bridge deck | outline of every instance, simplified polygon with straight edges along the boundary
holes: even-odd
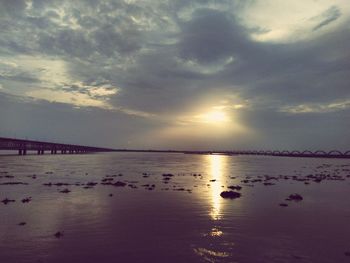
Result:
[[[113,151],[112,149],[96,147],[78,145],[66,144],[38,141],[18,139],[8,138],[4,138],[0,137],[0,150],[17,150],[19,155],[26,155],[28,151],[35,151],[39,154],[44,154],[45,151],[49,151],[53,154],[59,153],[59,150],[62,154],[69,153],[74,153],[97,152],[102,152]]]
[[[191,154],[211,154],[234,155],[250,155],[273,156],[286,157],[317,158],[345,158],[350,159],[350,151],[345,152],[343,153],[339,151],[333,151],[328,152],[320,151],[310,152],[312,151],[282,151],[284,152],[276,151],[221,151],[223,152],[217,151],[194,151],[186,152],[184,153]]]
[[[26,155],[28,151],[35,151],[39,154],[44,154],[45,151],[50,151],[53,155],[60,151],[62,154],[69,153],[103,152],[109,152],[113,151],[120,152],[160,152],[194,154],[214,154],[237,155],[256,155],[271,156],[294,157],[324,158],[346,158],[350,159],[350,151],[342,152],[335,150],[327,152],[319,150],[314,152],[306,150],[307,151],[185,151],[163,150],[141,150],[119,149],[113,149],[78,145],[66,144],[38,141],[18,139],[0,137],[0,150],[17,150],[19,155]]]

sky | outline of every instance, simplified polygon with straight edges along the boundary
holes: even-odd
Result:
[[[143,149],[252,150],[350,150],[350,5],[348,0],[244,0],[123,0],[108,1],[82,0],[73,1],[57,0],[0,0],[0,137],[11,137],[117,148]]]

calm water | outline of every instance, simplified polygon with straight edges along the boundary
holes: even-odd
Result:
[[[0,203],[0,262],[182,262],[350,262],[350,257],[344,254],[350,250],[350,181],[350,160],[308,159],[273,157],[132,153],[108,153],[108,154],[37,156],[0,156],[0,201],[6,198],[16,200],[7,204]],[[233,200],[222,199],[219,194],[231,185],[241,185],[242,198]],[[293,192],[303,196],[302,202],[284,201]],[[100,185],[103,180],[112,183],[118,181],[128,183],[124,188],[110,185]],[[330,180],[315,182],[313,177],[308,176],[321,174]],[[175,174],[169,181],[164,180],[163,173]],[[53,235],[58,231],[64,234],[59,239]],[[70,185],[43,185],[50,183],[65,183]],[[22,203],[21,199],[32,197],[30,202]],[[287,203],[288,207],[280,207],[279,203]],[[28,184],[2,184],[17,182]],[[267,180],[265,175],[276,178]],[[59,192],[66,189],[71,191],[67,193]],[[20,222],[27,223],[21,227]]]

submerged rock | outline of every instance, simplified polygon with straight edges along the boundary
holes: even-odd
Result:
[[[301,195],[297,194],[293,194],[289,195],[289,197],[285,200],[292,201],[302,201],[303,199],[303,197]]]
[[[176,191],[185,191],[187,189],[183,188],[176,188],[172,190]]]
[[[232,191],[224,191],[222,192],[221,192],[220,196],[223,198],[233,199],[241,197],[241,193],[236,192]]]
[[[67,193],[72,192],[70,190],[66,188],[66,189],[60,191],[60,193]]]
[[[126,183],[119,181],[116,182],[112,184],[112,185],[116,187],[122,187],[126,186]]]
[[[23,204],[24,203],[30,203],[28,202],[32,201],[32,197],[27,197],[29,198],[25,198],[21,200]]]
[[[22,226],[26,225],[26,222],[21,222],[17,225]]]
[[[280,203],[279,206],[283,207],[287,207],[289,205],[285,203]]]
[[[1,201],[1,202],[5,204],[6,205],[10,202],[15,202],[15,200],[10,199],[6,198]]]
[[[234,185],[226,187],[232,190],[238,190],[238,191],[242,189],[242,187],[238,185]]]
[[[63,236],[63,233],[59,231],[57,232],[53,235],[57,238],[59,238]]]
[[[174,175],[169,173],[167,174],[162,174],[163,177],[173,177]]]
[[[349,256],[350,258],[350,251],[346,251],[344,254],[346,255],[344,256]]]
[[[115,180],[112,178],[104,178],[100,181],[105,182],[109,182]]]

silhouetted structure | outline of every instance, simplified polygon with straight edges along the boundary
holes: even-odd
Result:
[[[66,144],[55,143],[38,141],[18,139],[8,138],[0,138],[0,150],[17,150],[19,155],[26,155],[28,151],[35,151],[39,155],[44,154],[46,150],[52,154],[62,153],[61,154],[83,153],[94,152],[103,152],[114,151],[111,149],[103,148],[86,146]]]
[[[270,156],[293,157],[298,157],[321,158],[350,158],[350,151],[347,151],[343,153],[341,151],[335,150],[334,150],[327,152],[319,150],[313,152],[308,150],[302,151],[272,151],[266,150],[268,151],[195,151],[187,152],[185,153],[200,154],[213,154],[236,155],[255,155]]]
[[[7,138],[0,138],[0,150],[17,150],[19,155],[26,155],[28,151],[35,151],[39,154],[44,154],[45,150],[51,152],[51,154],[55,154],[59,153],[66,154],[96,152],[144,152],[167,153],[203,154],[210,154],[233,155],[255,155],[270,156],[293,157],[329,158],[350,158],[350,151],[343,152],[336,150],[334,150],[327,152],[319,150],[313,152],[308,150],[304,151],[254,151],[190,151],[168,150],[155,150],[119,149],[115,149],[96,147],[56,143],[37,141],[17,139]]]

